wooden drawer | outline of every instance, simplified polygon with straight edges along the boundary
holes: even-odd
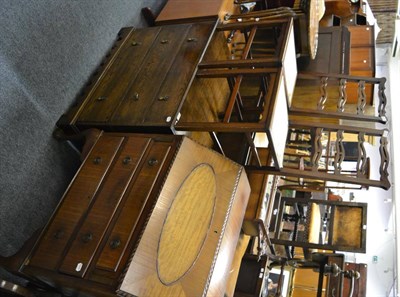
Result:
[[[53,273],[60,273],[81,279],[86,279],[109,285],[115,284],[138,238],[160,190],[177,148],[182,138],[178,136],[166,135],[155,136],[147,135],[139,135],[103,134],[97,141],[74,179],[53,217],[45,229],[29,262],[29,266],[47,270]]]
[[[365,70],[369,70],[373,72],[375,68],[374,49],[375,48],[369,47],[357,47],[351,49],[351,62],[350,71],[353,75],[354,71]]]
[[[97,144],[92,150],[72,183],[63,198],[45,232],[38,246],[36,251],[30,261],[30,265],[36,266],[52,270],[54,270],[62,259],[64,251],[80,222],[85,215],[96,196],[99,189],[99,185],[106,175],[115,156],[123,141],[123,137],[112,137],[104,136],[98,140]]]
[[[347,27],[350,32],[351,43],[351,47],[366,46],[374,46],[375,42],[374,41],[374,27],[372,26],[349,26]]]

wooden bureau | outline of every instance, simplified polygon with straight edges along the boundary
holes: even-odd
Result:
[[[146,231],[147,225],[160,220],[169,211],[169,207],[165,208],[167,195],[169,200],[179,196],[183,187],[186,194],[199,190],[199,200],[184,198],[175,200],[184,201],[185,208],[174,212],[177,219],[187,214],[187,224],[178,224],[172,220],[168,231],[175,234],[173,238],[184,236],[186,226],[192,226],[192,230],[204,228],[206,249],[201,246],[202,241],[198,241],[201,254],[196,262],[201,262],[202,272],[200,277],[211,277],[211,282],[197,281],[196,290],[206,291],[223,295],[228,277],[231,263],[238,239],[250,191],[250,187],[243,167],[215,152],[194,142],[187,137],[168,135],[101,133],[92,147],[49,221],[42,231],[35,243],[30,245],[18,270],[13,272],[35,281],[35,283],[50,287],[68,296],[116,296],[116,291],[121,281],[130,258],[135,254],[136,246],[143,240],[142,233],[156,234],[152,231]],[[196,177],[191,184],[183,185],[198,168],[207,169],[209,180]],[[210,191],[208,207],[210,216],[206,216],[201,207],[206,190],[213,189],[209,181],[214,181],[214,192]],[[167,250],[171,239],[167,232],[163,239]],[[190,237],[181,242],[188,244],[197,237]],[[140,264],[133,266],[132,270],[139,271]],[[202,223],[207,217],[211,227]],[[218,277],[212,278],[214,270],[219,272]],[[186,206],[193,200],[191,211]],[[167,269],[174,269],[174,266],[167,265]],[[208,232],[208,228],[213,228],[213,232]],[[184,276],[182,281],[189,281]],[[226,276],[220,278],[222,272]],[[191,277],[198,277],[195,273]],[[157,250],[157,246],[151,247]]]

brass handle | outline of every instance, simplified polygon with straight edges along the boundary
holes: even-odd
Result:
[[[86,243],[90,242],[93,238],[93,234],[91,233],[87,233],[82,236],[82,240],[85,244]]]
[[[163,39],[162,41],[161,39],[161,44],[165,44],[169,43],[169,40],[165,39]]]
[[[134,41],[130,44],[133,46],[137,46],[141,45],[141,42]]]
[[[56,231],[53,236],[54,236],[55,239],[61,239],[64,235],[64,231],[60,229]]]
[[[196,42],[197,40],[197,38],[189,37],[187,40],[187,42]]]
[[[93,161],[93,163],[97,165],[101,163],[102,160],[101,157],[95,157]]]
[[[139,94],[136,92],[135,92],[132,97],[132,100],[137,101],[139,100]]]
[[[169,98],[169,96],[160,96],[159,98],[158,96],[158,101],[167,101]]]
[[[103,101],[107,99],[107,97],[105,96],[101,96],[96,99],[98,101]]]
[[[115,249],[119,247],[121,244],[121,240],[118,238],[116,238],[112,240],[109,245],[111,249]]]
[[[154,166],[158,164],[158,160],[154,158],[152,158],[148,161],[148,165],[150,166]]]
[[[123,164],[125,165],[129,164],[132,160],[130,156],[126,156],[123,160]]]

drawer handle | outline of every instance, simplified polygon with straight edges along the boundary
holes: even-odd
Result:
[[[196,42],[197,40],[197,38],[189,37],[187,40],[187,42]]]
[[[127,164],[131,163],[132,160],[130,156],[126,156],[123,160],[123,164],[125,165],[129,165]]]
[[[149,160],[148,163],[149,166],[154,166],[158,164],[158,160],[154,158],[153,158]]]
[[[101,96],[96,99],[98,101],[103,101],[107,99],[107,97],[105,96]]]
[[[60,229],[58,230],[54,233],[54,238],[57,239],[61,239],[64,235],[64,231]]]
[[[91,233],[87,233],[82,236],[82,240],[85,244],[86,243],[90,242],[93,238],[93,234]]]
[[[93,161],[93,163],[97,165],[101,163],[102,160],[101,157],[95,157]]]
[[[110,242],[110,244],[109,245],[111,249],[115,249],[119,247],[121,244],[121,240],[118,238],[114,239]]]
[[[138,101],[139,99],[139,94],[136,92],[135,92],[132,97],[133,102],[134,101]]]
[[[141,45],[141,42],[134,41],[130,44],[133,46],[137,46]]]
[[[167,101],[169,98],[169,96],[160,96],[159,98],[158,96],[158,101]]]
[[[161,39],[161,44],[165,44],[169,43],[169,40],[165,39],[163,39],[162,41]]]

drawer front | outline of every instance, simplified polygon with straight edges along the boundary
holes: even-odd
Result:
[[[194,76],[197,66],[206,46],[212,35],[214,27],[214,22],[210,23],[206,22],[207,23],[200,23],[192,26],[186,35],[172,66],[155,99],[149,110],[146,114],[145,122],[150,122],[158,125],[165,124],[167,118],[171,116],[172,120],[178,112],[180,107],[180,103],[184,97]]]
[[[154,42],[140,68],[136,79],[129,88],[123,101],[113,116],[112,120],[112,124],[125,125],[132,125],[141,124],[149,107],[153,102],[157,94],[162,83],[166,77],[184,39],[190,26],[175,25],[173,26],[167,26],[163,27]],[[131,97],[137,97],[137,100],[132,100]]]
[[[84,109],[78,118],[78,122],[108,122],[111,116],[122,100],[125,96],[127,90],[130,85],[136,78],[142,62],[153,43],[160,29],[155,27],[153,28],[146,28],[146,30],[134,30],[125,39],[119,49],[114,55],[112,61],[108,67],[100,77],[93,89],[86,98],[87,103]],[[126,99],[129,100],[136,100],[134,97]]]
[[[85,215],[87,210],[98,190],[98,187],[104,177],[122,142],[123,137],[112,137],[102,136],[88,156],[85,162],[80,169],[72,184],[69,188],[40,241],[30,260],[30,265],[53,270],[57,267],[62,259],[65,248],[83,216]]]
[[[374,48],[370,47],[362,47],[358,48],[352,48],[351,51],[351,60],[350,71],[359,70],[369,70],[373,71],[375,68],[374,52]]]
[[[128,245],[132,246],[136,241],[158,195],[160,182],[163,182],[163,179],[158,180],[162,170],[169,166],[169,162],[166,162],[171,151],[171,143],[159,142],[153,142],[151,147],[144,158],[140,168],[132,181],[132,183],[123,206],[121,204],[121,211],[96,263],[96,268],[98,269],[116,272],[121,264],[124,265],[122,258],[123,257]]]
[[[61,272],[81,277],[84,276],[97,249],[112,218],[114,213],[125,193],[128,185],[135,172],[144,152],[149,144],[150,138],[129,138],[120,150],[107,176],[102,184],[90,209],[65,256],[60,269]]]
[[[349,26],[347,27],[350,32],[351,43],[351,47],[364,46],[374,46],[374,31],[373,26]]]

